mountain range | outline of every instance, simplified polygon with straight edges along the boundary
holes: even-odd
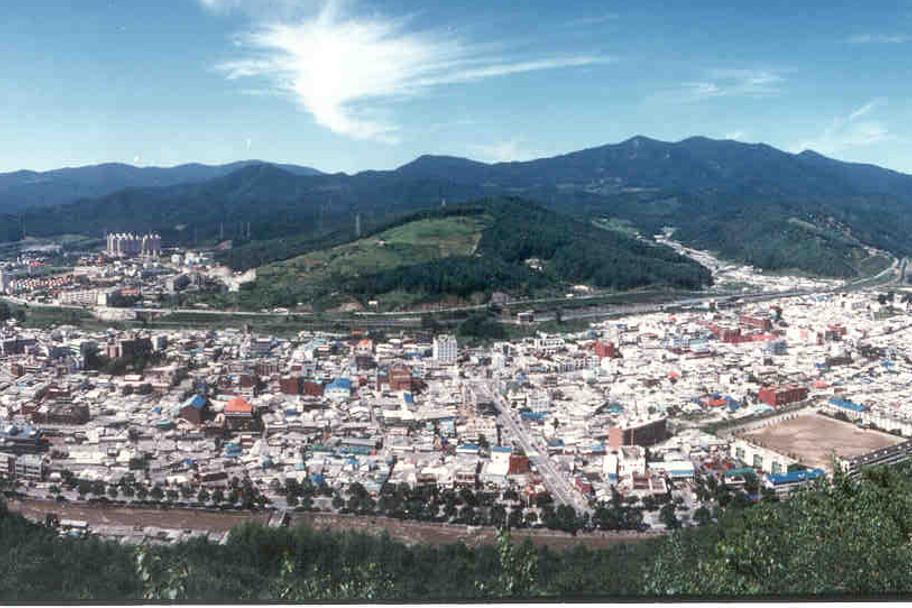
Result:
[[[30,207],[66,204],[84,198],[98,197],[128,188],[166,186],[182,183],[200,182],[223,176],[247,166],[263,164],[261,160],[246,160],[221,165],[187,164],[170,167],[140,167],[119,163],[109,163],[39,172],[26,170],[0,174],[0,209],[7,211],[23,209]],[[311,168],[285,164],[276,166],[296,175],[319,175],[319,171]]]
[[[832,276],[854,276],[868,256],[865,247],[875,247],[900,256],[912,253],[908,235],[912,226],[912,176],[870,165],[840,162],[809,151],[792,154],[767,145],[694,137],[677,142],[663,142],[638,135],[626,141],[539,160],[490,164],[457,157],[423,156],[394,170],[325,174],[306,168],[281,166],[253,161],[217,167],[188,166],[160,170],[138,169],[113,172],[146,180],[175,180],[181,183],[148,185],[135,180],[125,189],[115,190],[129,178],[103,180],[104,169],[85,168],[80,188],[112,189],[116,191],[53,205],[52,187],[34,183],[32,197],[18,197],[14,209],[0,200],[0,238],[9,241],[25,236],[46,236],[68,232],[100,236],[108,230],[157,230],[171,243],[202,244],[230,238],[235,246],[224,256],[233,267],[244,268],[287,258],[319,247],[338,244],[379,229],[416,210],[486,197],[516,196],[579,218],[617,220],[648,236],[670,225],[681,241],[768,269],[795,269]]]

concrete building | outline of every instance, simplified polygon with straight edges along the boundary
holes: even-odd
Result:
[[[443,364],[452,364],[457,361],[458,353],[458,344],[455,336],[448,334],[443,334],[435,336],[433,344],[433,355],[434,359]]]
[[[160,255],[161,251],[161,236],[155,233],[150,233],[143,235],[139,235],[131,233],[109,233],[106,238],[106,253],[111,256],[124,258],[129,257],[145,256],[156,257]]]

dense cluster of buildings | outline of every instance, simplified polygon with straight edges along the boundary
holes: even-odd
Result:
[[[209,294],[236,291],[244,284],[256,280],[256,271],[235,272],[214,262],[211,253],[177,250],[163,256],[161,238],[158,234],[137,235],[130,233],[107,234],[105,251],[101,253],[34,254],[6,264],[0,271],[0,290],[3,294],[15,296],[23,303],[50,304],[88,309],[108,320],[130,319],[136,316],[132,308],[157,309],[173,307],[176,301],[187,295],[195,306]]]
[[[290,479],[344,491],[356,483],[376,496],[387,483],[514,491],[531,505],[543,494],[576,506],[610,500],[616,494],[641,500],[672,495],[682,498],[684,516],[698,507],[694,485],[711,476],[732,487],[747,486],[783,495],[840,467],[851,473],[868,464],[902,462],[912,451],[912,408],[907,399],[912,363],[905,353],[912,322],[908,304],[860,293],[782,298],[774,303],[636,315],[592,325],[587,331],[565,335],[542,334],[467,350],[454,336],[407,333],[376,339],[363,332],[341,335],[304,332],[293,338],[257,335],[234,329],[91,333],[68,326],[30,331],[9,320],[0,330],[0,476],[20,480],[28,492],[43,496],[66,476],[117,486],[126,477],[148,488],[224,489],[231,479],[245,479],[277,505],[284,499],[276,490]],[[108,362],[143,360],[144,368],[113,371]]]

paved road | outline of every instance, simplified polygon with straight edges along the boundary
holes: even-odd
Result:
[[[474,387],[478,395],[484,395],[494,404],[498,412],[498,420],[502,426],[508,429],[512,438],[516,440],[535,465],[545,484],[552,496],[558,503],[572,506],[579,513],[593,513],[584,496],[573,486],[565,474],[559,471],[554,463],[543,450],[537,447],[534,441],[527,431],[517,420],[512,410],[503,397],[491,386],[484,382],[479,381],[475,383]]]

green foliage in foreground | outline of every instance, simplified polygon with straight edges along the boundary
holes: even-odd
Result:
[[[95,539],[59,538],[55,532],[5,512],[0,517],[0,602],[51,601],[184,601],[204,602],[338,600],[416,600],[487,599],[503,597],[531,597],[633,596],[640,592],[641,566],[655,549],[654,542],[619,544],[606,551],[591,551],[580,547],[568,552],[550,551],[501,539],[497,545],[471,549],[462,544],[439,546],[408,546],[384,536],[316,531],[303,526],[290,529],[271,529],[249,523],[236,528],[225,546],[199,540],[168,546],[129,547]]]
[[[900,469],[871,469],[860,482],[838,477],[832,485],[820,484],[816,489],[801,492],[785,502],[767,502],[724,516],[719,525],[673,535],[665,542],[650,567],[645,593],[671,596],[874,595],[912,592],[912,486],[907,465]]]
[[[728,508],[715,524],[676,532],[665,539],[616,544],[597,551],[578,546],[568,551],[556,551],[513,542],[503,532],[495,545],[471,549],[461,544],[408,546],[384,536],[314,531],[308,528],[272,529],[247,524],[236,529],[225,546],[199,540],[171,546],[132,548],[109,542],[58,538],[55,533],[3,511],[0,519],[0,599],[5,602],[86,600],[222,602],[282,600],[288,601],[475,600],[517,597],[552,599],[619,597],[873,595],[912,592],[912,481],[907,467],[893,470],[873,469],[859,482],[839,477],[832,486],[821,484],[782,502],[766,501],[754,506]]]

